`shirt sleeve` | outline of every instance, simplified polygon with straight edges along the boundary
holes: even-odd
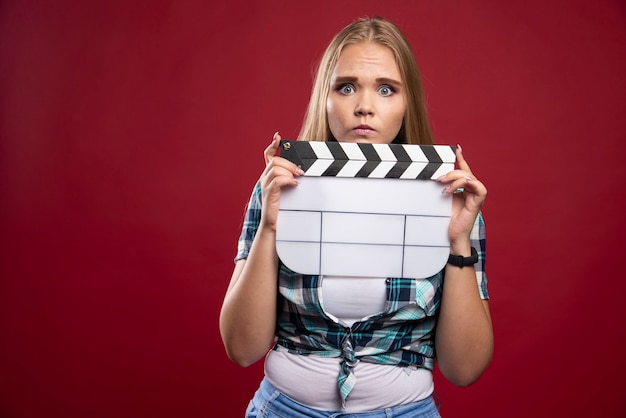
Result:
[[[243,222],[242,231],[238,241],[237,254],[234,260],[236,262],[241,259],[246,259],[259,226],[261,217],[261,187],[258,181],[253,190],[247,206]]]
[[[486,256],[485,223],[481,212],[479,214],[476,220],[473,228],[470,234],[470,243],[477,251],[479,259],[475,266],[478,287],[480,295],[482,299],[488,300],[489,296],[487,286],[487,277],[485,272]]]

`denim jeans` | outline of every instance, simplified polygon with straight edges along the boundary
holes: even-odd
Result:
[[[246,418],[294,418],[298,417],[317,418],[427,418],[440,418],[439,414],[432,397],[416,402],[400,406],[372,412],[350,413],[339,411],[324,411],[310,408],[291,399],[274,388],[267,380],[263,379],[259,388],[250,402],[246,411]]]

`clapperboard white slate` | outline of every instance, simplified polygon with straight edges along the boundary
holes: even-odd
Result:
[[[280,155],[300,166],[306,174],[298,178],[300,185],[284,189],[281,196],[277,225],[277,252],[282,262],[293,271],[303,274],[344,276],[425,278],[434,275],[444,267],[449,253],[448,229],[451,213],[452,197],[442,192],[444,186],[433,180],[454,169],[455,147],[393,144],[372,144],[282,140],[280,148]]]

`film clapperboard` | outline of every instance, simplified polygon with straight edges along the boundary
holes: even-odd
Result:
[[[448,229],[452,206],[452,196],[441,194],[444,186],[434,180],[455,168],[455,147],[439,145],[372,144],[281,140],[279,155],[300,166],[305,174],[298,178],[299,186],[283,189],[278,212],[276,247],[281,261],[290,269],[301,274],[346,276],[423,278],[433,276],[445,266],[449,253]]]

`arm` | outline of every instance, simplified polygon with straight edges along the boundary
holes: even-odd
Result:
[[[480,298],[474,266],[460,268],[446,264],[442,299],[435,340],[438,365],[443,375],[454,384],[460,386],[468,386],[477,380],[490,362],[493,351],[493,334],[488,302]],[[487,193],[485,186],[474,177],[459,148],[457,152],[458,169],[440,178],[441,182],[448,184],[445,193],[452,193],[461,186],[465,192],[455,194],[449,232],[450,236],[450,250],[452,254],[470,256],[470,233]]]
[[[262,197],[261,220],[247,259],[237,261],[223,303],[220,316],[220,331],[227,354],[236,364],[246,367],[263,357],[273,342],[275,333],[278,259],[275,248],[276,230],[276,222],[281,189],[286,186],[296,186],[297,182],[294,177],[301,174],[301,170],[289,161],[274,156],[279,145],[280,137],[276,134],[271,144],[264,152],[266,167],[261,177]]]

